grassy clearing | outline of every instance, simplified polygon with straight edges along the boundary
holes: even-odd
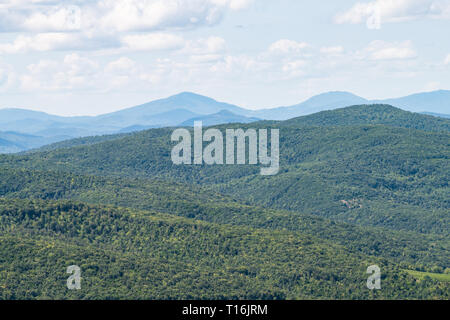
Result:
[[[408,273],[419,280],[423,280],[426,276],[428,276],[433,279],[443,282],[450,282],[450,274],[433,273],[427,272],[422,272],[410,270],[404,270]]]

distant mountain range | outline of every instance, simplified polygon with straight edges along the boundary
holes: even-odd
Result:
[[[441,90],[432,92],[416,94],[401,98],[382,100],[368,100],[347,92],[329,92],[315,96],[297,105],[258,110],[250,110],[234,105],[217,101],[211,98],[192,93],[185,92],[163,99],[156,100],[145,104],[111,113],[93,117],[65,117],[52,115],[41,112],[19,109],[0,109],[0,153],[18,152],[42,146],[47,144],[74,138],[119,133],[128,133],[153,128],[179,126],[192,126],[195,121],[202,121],[205,126],[229,123],[249,123],[260,120],[284,120],[328,110],[332,110],[354,105],[375,104],[387,104],[395,106],[407,111],[420,112],[439,117],[450,117],[450,91]]]
[[[329,92],[315,96],[299,104],[292,106],[261,110],[256,111],[253,115],[264,119],[273,120],[285,120],[296,117],[313,114],[321,111],[332,110],[354,105],[371,104],[386,104],[391,105],[406,111],[428,113],[439,116],[444,116],[450,114],[450,91],[446,90],[442,90],[433,92],[421,93],[395,99],[375,100],[368,100],[348,92]]]
[[[327,110],[332,110],[349,106],[355,105],[370,104],[368,100],[347,92],[329,92],[315,96],[299,104],[291,106],[260,110],[253,112],[254,115],[267,120],[285,120],[301,116],[308,115]],[[449,98],[450,100],[450,93]]]
[[[47,144],[55,143],[56,142],[61,141],[61,137],[43,137],[27,134],[16,132],[9,131],[7,132],[0,132],[0,153],[11,153],[20,152],[25,150],[37,148]],[[64,139],[68,139],[71,137],[67,137]]]
[[[179,125],[182,126],[193,126],[195,121],[201,121],[204,126],[210,126],[229,123],[249,123],[261,120],[261,119],[253,117],[249,117],[238,115],[226,110],[223,110],[219,112],[211,115],[208,115],[195,117],[184,122]]]
[[[429,112],[422,112],[422,114],[429,115],[437,117],[446,118],[450,118],[450,114],[441,114]]]

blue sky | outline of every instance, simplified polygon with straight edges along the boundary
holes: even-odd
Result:
[[[450,88],[450,0],[374,0],[370,1],[344,0],[300,1],[294,0],[68,0],[63,2],[48,0],[0,0],[0,108],[20,107],[64,115],[94,115],[113,111],[185,91],[191,91],[252,109],[295,104],[315,94],[336,90],[349,91],[370,99],[396,97],[418,92]]]

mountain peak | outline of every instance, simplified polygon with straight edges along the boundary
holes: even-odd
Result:
[[[213,101],[217,101],[212,98],[202,95],[192,92],[185,91],[171,96],[165,99],[193,99],[200,100]]]
[[[348,99],[362,101],[367,101],[367,100],[350,92],[342,91],[329,91],[331,92],[326,92],[312,97],[304,102],[305,103],[311,102],[314,101],[322,101],[326,103],[333,103],[337,100]]]
[[[350,92],[346,91],[329,91],[327,92],[326,92],[316,95],[316,97],[325,96],[358,96]]]
[[[235,114],[228,110],[224,109],[225,110],[221,110],[215,114],[220,115],[225,115],[229,116],[227,115],[235,116]]]
[[[206,97],[206,96],[198,94],[194,92],[186,91],[184,91],[174,95],[175,96],[187,96],[202,97]]]

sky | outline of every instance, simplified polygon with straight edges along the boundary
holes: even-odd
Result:
[[[251,109],[258,109],[296,104],[314,95],[329,91],[348,91],[368,99],[392,98],[419,92],[450,88],[450,0],[332,0],[310,1],[288,0],[91,0],[0,0],[0,108],[15,107],[42,111],[59,115],[95,115],[111,112],[186,91],[193,92]]]

